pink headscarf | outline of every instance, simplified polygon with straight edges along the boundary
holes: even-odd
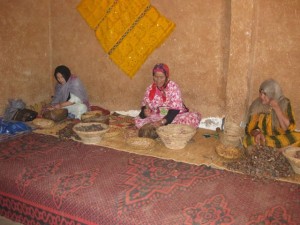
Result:
[[[161,72],[165,74],[166,78],[166,79],[165,83],[161,89],[158,89],[164,93],[164,89],[166,88],[169,81],[169,68],[166,64],[160,63],[158,64],[156,64],[153,69],[153,75],[157,72]],[[157,87],[155,83],[153,83],[149,95],[149,99],[152,101],[156,93],[156,89]],[[166,97],[165,94],[162,95],[164,103],[166,101]]]

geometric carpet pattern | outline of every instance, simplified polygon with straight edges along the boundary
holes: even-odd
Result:
[[[159,224],[167,225],[186,224],[190,225],[203,224],[289,224],[299,225],[300,221],[300,185],[266,179],[261,180],[241,174],[233,173],[208,167],[203,165],[194,165],[146,156],[142,156],[93,145],[87,145],[70,140],[60,140],[56,137],[32,133],[13,139],[9,139],[0,143],[0,215],[24,224]]]

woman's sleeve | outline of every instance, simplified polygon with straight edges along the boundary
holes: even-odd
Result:
[[[258,114],[254,114],[254,115],[249,116],[249,119],[247,125],[246,123],[245,132],[248,135],[250,135],[252,130],[256,129],[258,128],[257,124],[258,126],[258,116],[259,118]]]
[[[170,96],[169,103],[168,107],[172,109],[179,109],[179,110],[183,108],[183,104],[182,97],[180,89],[178,85],[174,83],[170,88]]]
[[[143,106],[142,105],[141,110],[139,114],[139,117],[142,119],[146,118],[144,111],[146,107],[147,106]]]
[[[51,104],[53,105],[56,104],[60,103],[61,99],[60,93],[61,91],[61,87],[58,85],[56,85],[55,88],[55,92],[53,97],[52,98]]]
[[[295,119],[294,118],[294,114],[290,101],[289,101],[287,106],[287,110],[286,113],[289,120],[290,124],[287,130],[292,131],[294,131],[296,127]]]
[[[177,115],[180,111],[181,110],[169,109],[167,115],[163,118],[165,118],[167,122],[166,125],[172,123],[172,122]]]

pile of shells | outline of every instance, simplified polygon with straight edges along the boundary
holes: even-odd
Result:
[[[64,140],[71,139],[72,137],[76,139],[76,140],[80,140],[80,138],[73,130],[73,126],[74,128],[75,123],[69,123],[67,126],[62,129],[58,131],[58,135],[60,140]]]
[[[260,147],[256,147],[248,148],[243,158],[241,158],[238,160],[224,163],[227,168],[231,170],[237,171],[254,176],[259,178],[264,177],[272,178],[289,177],[293,176],[294,172],[290,164],[284,155],[280,152],[273,148],[262,146]]]
[[[92,125],[85,126],[81,126],[76,128],[77,131],[89,132],[98,131],[104,130],[104,129],[101,125],[95,124],[90,124]]]

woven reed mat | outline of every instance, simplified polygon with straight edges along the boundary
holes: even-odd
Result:
[[[138,130],[133,126],[133,122],[129,117],[123,116],[114,116],[110,122],[113,132],[108,134],[98,143],[93,145],[111,148],[122,151],[148,156],[152,156],[164,159],[171,159],[175,161],[198,165],[202,164],[216,168],[225,170],[229,170],[223,165],[224,162],[228,162],[228,160],[221,157],[216,153],[216,146],[221,143],[219,137],[215,131],[203,129],[199,128],[194,136],[184,149],[178,150],[172,150],[167,148],[160,139],[155,140],[155,144],[150,148],[140,148],[134,147],[127,143],[127,139],[138,136]],[[58,131],[73,121],[65,121],[55,125],[55,126],[49,129],[37,129],[33,131],[42,134],[57,136]],[[281,178],[277,180],[300,184],[300,175],[296,175],[293,177],[285,178]],[[211,137],[205,137],[207,133]],[[79,142],[81,140],[72,139]]]

